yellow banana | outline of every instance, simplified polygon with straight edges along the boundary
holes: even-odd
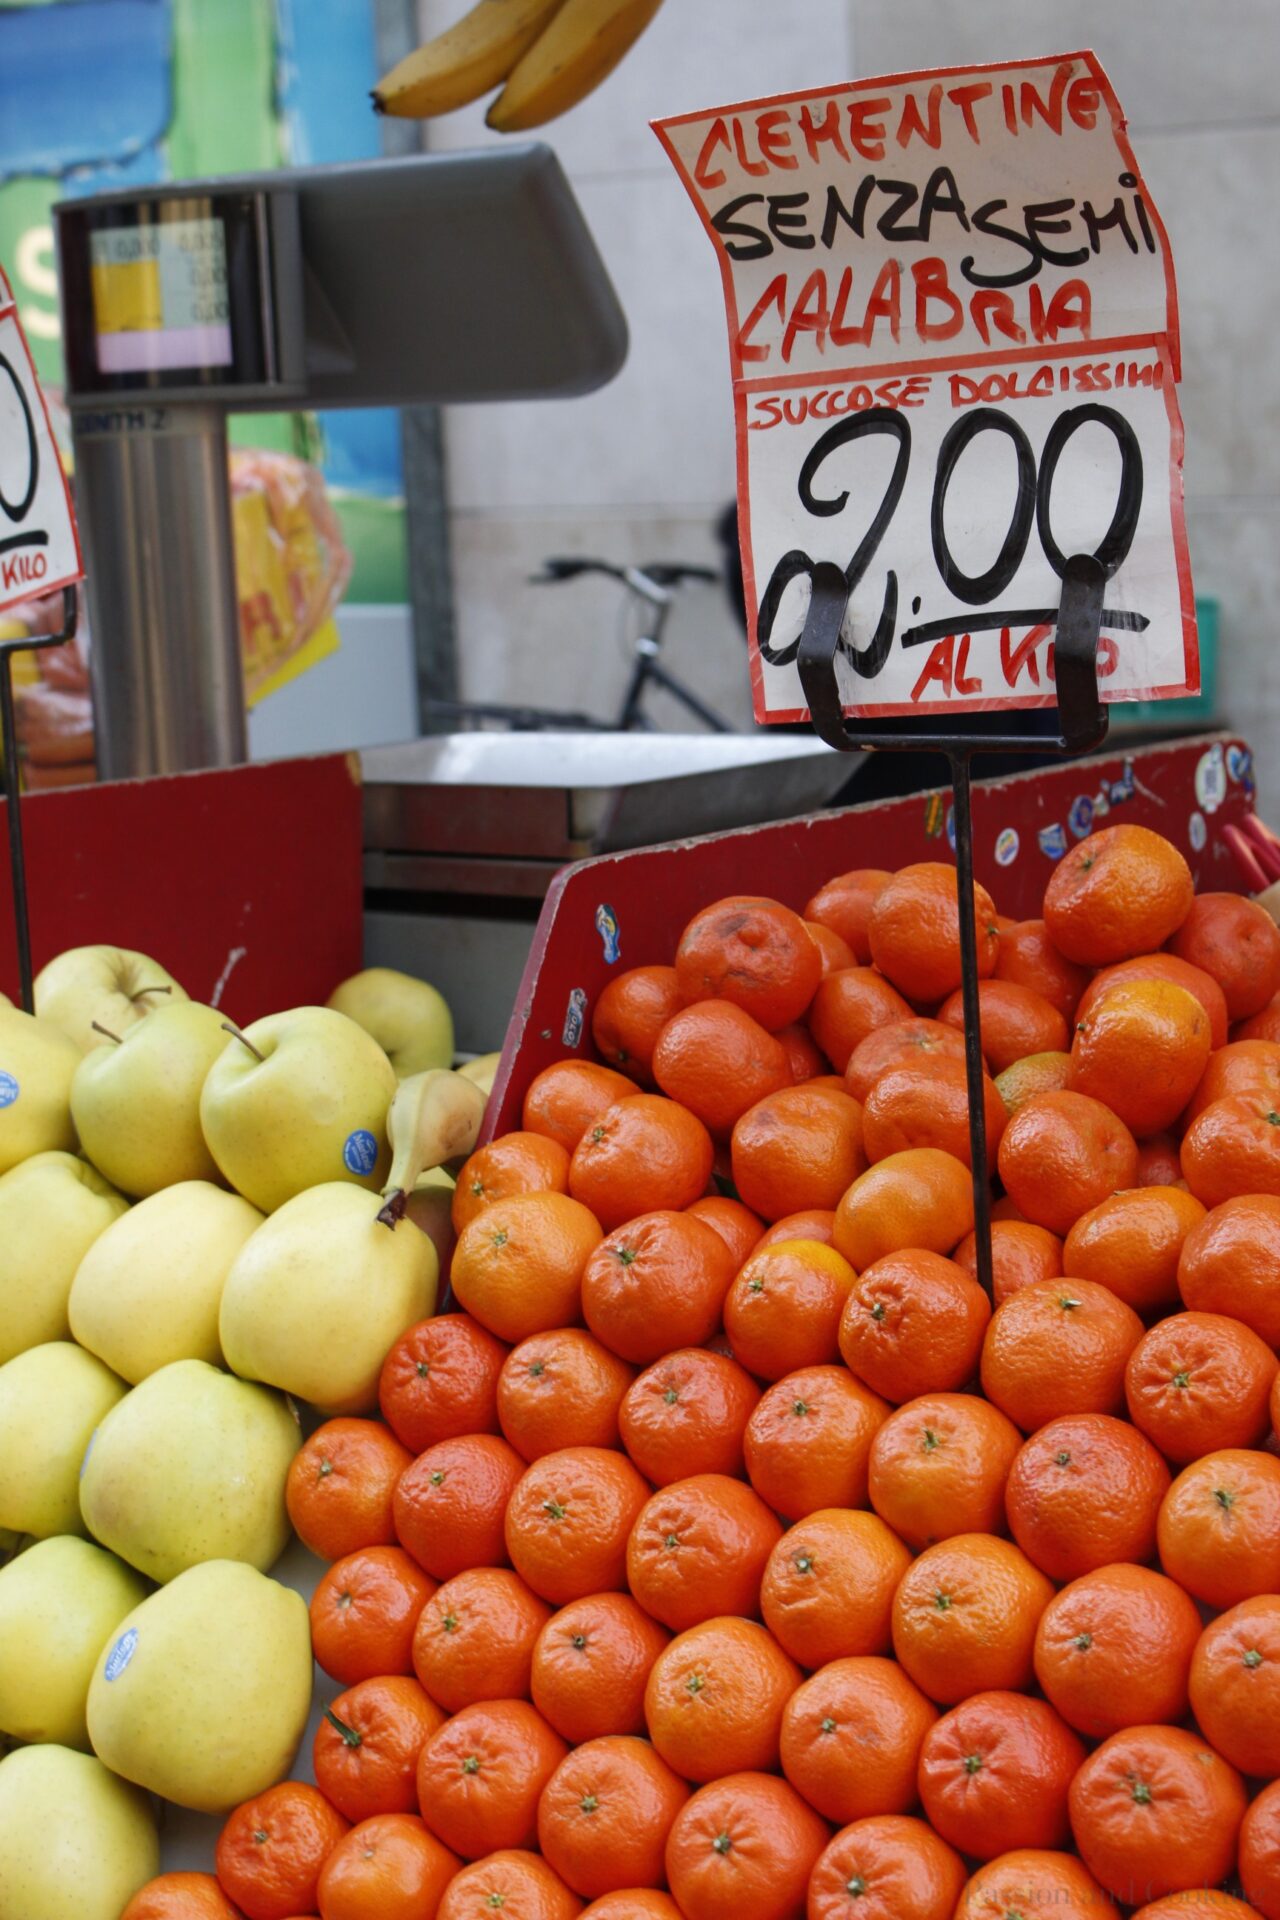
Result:
[[[564,0],[479,0],[453,27],[413,51],[379,82],[372,95],[376,111],[403,117],[429,117],[458,109],[500,85],[554,16]]]
[[[525,131],[558,117],[595,89],[621,60],[657,12],[663,0],[567,0],[510,73],[506,85],[485,116],[490,127],[502,132]]]
[[[502,1056],[500,1052],[491,1052],[477,1057],[460,1066],[457,1070],[480,1087],[488,1095],[492,1090]]]
[[[474,1082],[448,1069],[427,1069],[400,1082],[387,1116],[387,1131],[393,1157],[389,1178],[383,1192],[388,1202],[381,1216],[390,1225],[405,1212],[406,1195],[412,1194],[424,1173],[470,1154],[475,1148],[484,1116],[486,1096]]]

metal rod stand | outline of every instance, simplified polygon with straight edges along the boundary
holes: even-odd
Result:
[[[1031,740],[1021,735],[923,734],[867,723],[845,727],[835,665],[850,589],[843,570],[828,561],[814,567],[811,599],[798,654],[799,672],[815,731],[836,750],[936,751],[945,757],[950,768],[953,794],[966,1074],[974,1204],[977,1279],[987,1292],[992,1293],[991,1204],[985,1118],[984,1067],[980,1036],[971,795],[971,762],[976,753],[1050,753],[1072,756],[1094,749],[1105,737],[1109,720],[1098,697],[1096,665],[1106,574],[1093,555],[1076,555],[1066,563],[1055,641],[1055,671],[1059,718],[1059,735]]]
[[[4,765],[4,792],[7,819],[13,906],[22,1010],[34,1014],[33,976],[21,800],[20,770],[12,682],[12,659],[16,653],[41,650],[65,643],[74,635],[77,622],[77,598],[75,586],[63,589],[63,624],[60,632],[0,642],[0,735],[3,741]]]

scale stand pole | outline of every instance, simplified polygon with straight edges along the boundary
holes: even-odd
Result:
[[[12,682],[12,660],[15,653],[41,650],[62,644],[73,636],[77,625],[77,599],[74,585],[63,589],[63,624],[59,633],[0,642],[0,735],[3,741],[4,765],[4,793],[7,817],[12,894],[22,1010],[33,1015],[34,1003],[29,914],[22,818],[20,770]]]
[[[798,651],[799,673],[815,730],[835,750],[937,751],[950,766],[953,795],[967,1094],[974,1205],[977,1279],[989,1295],[993,1291],[990,1178],[985,1121],[985,1068],[981,1048],[970,765],[975,754],[1056,752],[1067,757],[1093,749],[1105,738],[1108,721],[1097,692],[1097,653],[1104,610],[1105,569],[1093,555],[1074,555],[1066,564],[1055,638],[1055,672],[1059,717],[1058,737],[1030,739],[1023,735],[914,734],[866,723],[846,729],[835,668],[851,588],[843,570],[831,562],[819,562],[813,570],[811,599]]]

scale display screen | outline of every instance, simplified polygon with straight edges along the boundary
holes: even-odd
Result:
[[[101,373],[111,375],[228,367],[234,359],[229,303],[226,241],[222,219],[215,216],[110,227],[90,235],[90,271],[97,366]]]

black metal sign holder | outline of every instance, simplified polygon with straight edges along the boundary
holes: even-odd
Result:
[[[74,585],[63,588],[63,617],[60,631],[0,642],[0,738],[3,744],[4,765],[3,788],[7,816],[12,895],[22,1008],[29,1014],[34,1012],[33,980],[29,915],[22,822],[20,770],[12,682],[12,662],[14,654],[42,650],[59,645],[72,638],[77,626],[77,590]]]
[[[860,750],[938,752],[950,766],[954,805],[966,1070],[974,1200],[977,1278],[989,1294],[992,1290],[990,1195],[979,1015],[971,795],[971,762],[978,753],[1056,753],[1068,757],[1094,749],[1105,737],[1109,720],[1097,692],[1097,660],[1106,572],[1093,555],[1075,555],[1066,563],[1055,637],[1055,671],[1059,724],[1056,738],[964,733],[943,735],[912,733],[865,722],[846,725],[837,683],[836,660],[851,589],[844,571],[832,562],[819,562],[813,569],[811,599],[798,652],[799,674],[814,729],[827,744],[840,751]]]

